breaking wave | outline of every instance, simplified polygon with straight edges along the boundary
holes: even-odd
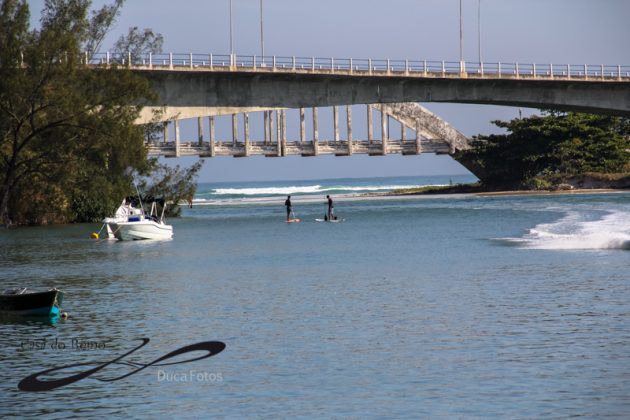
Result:
[[[564,217],[553,223],[540,224],[529,230],[527,234],[520,238],[511,240],[527,248],[557,250],[583,250],[616,249],[630,250],[630,212],[624,211],[614,211],[597,220],[585,220],[581,214],[576,212],[570,212]]]
[[[295,194],[325,194],[333,191],[343,193],[383,191],[388,191],[398,189],[415,188],[419,186],[415,185],[376,185],[356,186],[334,185],[329,186],[315,185],[299,186],[244,188],[218,188],[212,191],[212,194],[216,196],[223,196],[227,195],[234,196],[269,196]]]

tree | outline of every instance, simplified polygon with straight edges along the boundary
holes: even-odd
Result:
[[[456,158],[478,176],[487,188],[498,189],[535,187],[537,182],[543,180],[545,185],[561,182],[571,176],[588,172],[612,173],[622,172],[630,159],[629,120],[618,117],[577,113],[567,113],[552,111],[545,111],[542,116],[515,119],[508,122],[495,121],[494,124],[507,130],[507,134],[476,137],[471,150],[461,152]]]
[[[3,29],[0,33],[0,214],[3,224],[90,221],[101,217],[106,209],[114,208],[120,197],[130,194],[131,178],[125,169],[130,167],[144,174],[149,168],[144,147],[142,128],[134,124],[142,103],[151,98],[153,94],[147,81],[124,69],[86,69],[81,64],[83,56],[80,49],[86,45],[98,45],[106,26],[112,23],[103,16],[111,16],[117,9],[96,11],[89,20],[87,16],[91,3],[87,0],[47,0],[42,12],[41,29],[30,30],[28,3],[24,0],[2,0],[0,7],[0,23]]]
[[[174,168],[161,163],[156,159],[151,162],[152,166],[151,175],[141,180],[138,188],[145,194],[156,197],[163,197],[167,203],[171,204],[167,209],[166,214],[171,217],[180,215],[181,209],[177,204],[185,201],[191,203],[196,191],[196,184],[194,181],[203,165],[204,161],[200,160],[187,169],[183,169],[178,165]]]
[[[131,60],[135,62],[141,62],[143,56],[149,53],[156,54],[162,53],[163,35],[154,33],[152,29],[146,28],[142,31],[137,27],[131,27],[126,36],[121,36],[114,45],[114,57],[123,63],[127,57],[131,56]]]
[[[99,52],[103,41],[116,19],[119,15],[125,0],[117,0],[111,5],[105,5],[100,9],[92,11],[87,32],[87,38],[83,44],[82,50],[88,52],[90,57]]]

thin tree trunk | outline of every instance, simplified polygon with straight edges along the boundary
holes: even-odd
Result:
[[[2,186],[0,193],[0,225],[7,227],[11,226],[12,222],[9,213],[10,186],[9,186],[8,179]]]

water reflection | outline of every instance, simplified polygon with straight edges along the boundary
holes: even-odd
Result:
[[[66,318],[59,316],[24,316],[8,313],[4,313],[0,312],[0,325],[16,325],[39,326],[54,326],[60,322],[65,322]]]

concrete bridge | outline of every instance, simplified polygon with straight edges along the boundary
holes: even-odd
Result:
[[[488,104],[568,110],[630,116],[630,66],[619,65],[492,63],[398,60],[390,60],[288,57],[269,57],[199,54],[171,54],[139,57],[100,55],[93,57],[89,64],[93,66],[107,66],[115,62],[128,66],[151,81],[159,96],[158,106],[167,106],[165,119],[186,118],[217,113],[224,114],[234,108],[293,108],[361,104],[414,102],[443,102]],[[147,121],[152,115],[149,107],[142,119]]]
[[[396,152],[406,154],[428,152],[452,154],[468,147],[468,142],[462,134],[415,102],[443,102],[488,104],[556,109],[630,116],[630,66],[619,65],[492,63],[429,61],[250,56],[199,54],[164,54],[139,57],[110,55],[106,53],[85,60],[89,66],[126,66],[147,78],[158,94],[158,102],[146,107],[138,123],[145,123],[155,119],[154,111],[161,110],[159,121],[176,121],[175,142],[169,142],[167,131],[162,142],[150,145],[150,153],[169,156],[196,155],[205,156],[262,154],[268,156],[284,156],[290,154],[313,156],[322,153],[349,155],[354,153],[383,154]],[[381,145],[372,138],[372,125],[368,123],[368,139],[352,140],[351,114],[348,108],[348,134],[345,143],[338,139],[319,140],[317,130],[317,107],[329,107],[347,106],[357,104],[381,104],[368,106],[368,121],[374,108],[382,114]],[[213,137],[213,116],[233,114],[232,141],[217,141]],[[199,141],[181,142],[177,120],[199,117]],[[286,128],[285,108],[300,109],[300,140],[288,141],[284,132]],[[248,113],[258,111],[265,113],[264,140],[256,142],[249,138]],[[416,132],[414,141],[407,141],[404,128],[399,141],[391,142],[387,122],[390,117]],[[309,142],[304,139],[304,108],[313,108],[313,136]],[[236,135],[236,116],[239,112],[244,115],[244,138],[240,142]],[[209,141],[204,146],[201,117],[209,117],[210,132]]]

